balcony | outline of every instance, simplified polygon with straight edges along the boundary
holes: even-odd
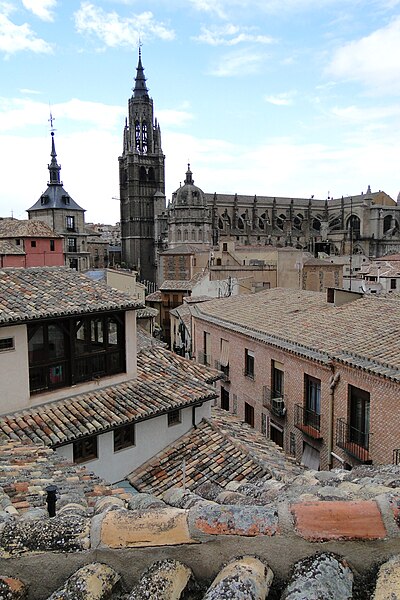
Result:
[[[310,437],[317,440],[321,440],[322,436],[320,430],[320,415],[313,411],[306,409],[303,405],[295,404],[295,416],[294,425],[304,433]]]
[[[365,464],[373,464],[369,453],[370,439],[372,434],[368,432],[364,432],[351,426],[342,419],[337,419],[336,436],[336,442],[337,446],[345,450],[350,455]]]
[[[393,464],[396,465],[400,465],[400,449],[394,449],[393,452]]]
[[[229,384],[230,380],[229,367],[229,362],[226,366],[222,365],[220,361],[215,361],[215,368],[223,373],[221,380]]]
[[[271,413],[280,418],[285,417],[286,413],[286,408],[283,395],[282,393],[276,390],[272,390],[266,386],[264,386],[263,391],[263,406],[268,409]]]

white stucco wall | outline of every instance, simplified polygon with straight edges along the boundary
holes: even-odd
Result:
[[[181,423],[168,427],[167,415],[162,415],[158,417],[137,423],[135,427],[135,446],[114,453],[113,444],[113,431],[98,436],[98,459],[83,463],[87,469],[94,472],[99,476],[112,483],[117,482],[125,478],[128,474],[167,446],[186,433],[192,428],[192,406],[181,410]],[[196,407],[196,421],[197,425],[204,417],[210,417],[211,404],[209,400],[200,407]],[[70,444],[56,449],[57,453],[72,461],[73,456],[72,449],[74,447]]]
[[[0,338],[14,338],[14,350],[0,351],[0,414],[4,414],[21,409],[29,405],[29,373],[27,343],[27,329],[26,325],[14,325],[16,326],[0,327]]]

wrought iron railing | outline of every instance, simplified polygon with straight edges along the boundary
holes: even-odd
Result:
[[[286,409],[284,397],[283,393],[281,391],[272,389],[267,386],[263,386],[263,406],[265,407],[277,417],[284,417],[286,414]]]
[[[306,408],[303,405],[297,404],[295,406],[295,414],[294,425],[299,429],[311,437],[318,439],[322,438],[320,430],[321,419],[320,414]]]
[[[226,382],[230,381],[229,366],[229,362],[228,365],[222,365],[219,360],[218,362],[216,359],[215,364],[215,368],[223,373],[223,375],[222,380]]]
[[[343,448],[347,453],[364,463],[372,463],[369,452],[372,433],[363,431],[352,426],[343,419],[338,419],[336,429],[336,442],[337,446]]]

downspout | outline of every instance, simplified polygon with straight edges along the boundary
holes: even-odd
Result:
[[[332,373],[329,382],[330,390],[329,399],[328,422],[328,444],[327,442],[328,450],[328,470],[331,470],[333,461],[333,447],[334,425],[334,396],[336,387],[340,379],[340,373],[338,372],[335,373],[335,366],[332,361],[330,364],[331,371]]]

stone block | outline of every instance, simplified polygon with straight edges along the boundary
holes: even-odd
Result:
[[[272,536],[279,533],[278,520],[278,512],[272,507],[250,506],[238,506],[226,505],[222,506],[209,504],[210,505],[199,505],[189,510],[189,520],[191,532],[194,538],[201,538],[205,535],[231,535],[254,536],[261,535]]]
[[[291,510],[295,520],[295,529],[300,536],[310,541],[345,540],[354,540],[358,539],[369,540],[386,538],[387,533],[378,507],[375,501],[322,501],[318,502],[308,502],[292,505]]]
[[[392,558],[381,566],[378,573],[378,577],[375,592],[372,600],[400,600],[400,555]]]
[[[273,578],[273,573],[271,569],[257,558],[250,556],[245,556],[232,561],[222,569],[214,580],[203,599],[206,600],[222,600],[226,599],[245,600],[264,600],[268,595]]]
[[[166,546],[196,543],[190,535],[187,520],[187,512],[183,510],[172,508],[154,509],[148,511],[134,510],[116,510],[107,512],[102,520],[100,527],[100,543],[112,548],[118,548],[144,546]]]

